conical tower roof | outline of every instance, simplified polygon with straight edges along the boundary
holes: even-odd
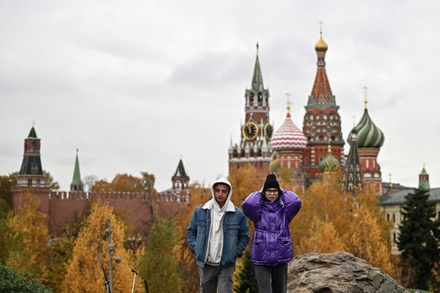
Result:
[[[271,140],[271,144],[272,148],[276,151],[289,150],[301,150],[306,148],[307,144],[307,139],[301,130],[293,123],[290,112],[290,102],[288,102],[287,109],[287,114],[284,122],[278,130],[274,134]]]
[[[76,156],[74,169],[72,181],[71,186],[71,190],[79,191],[83,191],[83,184],[81,180],[80,169],[79,165],[78,152],[78,148],[76,151]]]
[[[264,86],[261,68],[259,58],[259,46],[258,42],[256,46],[257,50],[256,59],[254,69],[251,85],[252,88],[251,89],[255,92],[261,91],[262,93],[264,90]]]
[[[187,176],[183,163],[182,158],[180,158],[177,168],[174,174],[174,176],[178,176],[187,177]]]
[[[357,133],[356,129],[351,130],[350,143],[350,148],[345,165],[344,176],[344,186],[346,191],[355,191],[355,187],[362,188],[362,173],[359,154],[358,152],[357,137]]]
[[[429,175],[427,172],[425,168],[425,166],[423,166],[423,168],[420,174],[419,175],[419,183],[418,187],[419,189],[430,190]]]

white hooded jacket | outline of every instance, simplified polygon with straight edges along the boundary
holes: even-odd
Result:
[[[218,265],[220,262],[222,254],[223,242],[223,219],[226,212],[235,212],[234,204],[230,200],[232,193],[232,187],[230,183],[227,179],[221,178],[213,183],[211,187],[211,193],[212,199],[207,202],[202,208],[211,210],[211,226],[208,239],[207,256],[206,263],[213,265]],[[226,201],[223,207],[221,208],[215,199],[214,186],[219,183],[221,183],[229,186],[229,193]]]

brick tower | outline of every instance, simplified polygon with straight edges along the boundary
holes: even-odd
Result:
[[[190,195],[189,184],[190,178],[187,174],[183,164],[182,158],[181,157],[177,167],[177,168],[173,176],[172,177],[172,194],[175,198],[175,201],[181,203],[189,203],[190,201]]]
[[[26,192],[30,192],[34,197],[38,197],[40,201],[40,211],[47,213],[49,212],[49,198],[50,190],[45,181],[44,173],[42,168],[40,150],[41,144],[40,140],[37,136],[35,129],[33,125],[24,143],[24,152],[21,167],[17,177],[17,184],[12,188],[13,198],[13,208],[16,209],[20,208],[21,200]]]
[[[329,46],[324,42],[321,31],[319,40],[315,46],[317,57],[317,71],[312,91],[305,108],[306,112],[304,117],[303,128],[303,132],[307,138],[308,142],[303,154],[303,169],[306,173],[309,180],[308,184],[311,185],[312,181],[319,178],[320,169],[318,164],[327,156],[329,140],[330,142],[333,156],[343,165],[343,152],[344,142],[341,129],[341,120],[338,112],[339,107],[336,103],[335,97],[332,93],[325,67],[326,65],[325,56]]]
[[[272,159],[272,152],[270,142],[273,132],[273,127],[269,121],[269,113],[270,109],[269,102],[269,90],[264,87],[258,52],[259,48],[257,43],[257,49],[256,60],[250,89],[246,89],[245,94],[245,119],[244,124],[240,126],[240,131],[241,135],[239,144],[230,143],[229,152],[229,173],[234,168],[238,168],[243,167],[249,164],[253,165],[256,170],[258,177],[265,178],[269,170],[270,163]]]

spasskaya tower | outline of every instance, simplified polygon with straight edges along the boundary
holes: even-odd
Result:
[[[229,173],[231,173],[231,169],[243,167],[249,164],[253,165],[258,174],[265,175],[269,172],[269,166],[272,159],[272,150],[270,144],[270,140],[273,133],[273,127],[269,121],[269,110],[270,112],[269,99],[270,95],[268,89],[264,88],[262,73],[259,58],[259,46],[257,43],[257,52],[253,75],[250,89],[246,89],[245,94],[245,122],[240,126],[241,133],[240,138],[240,142],[233,144],[232,139],[229,149]]]

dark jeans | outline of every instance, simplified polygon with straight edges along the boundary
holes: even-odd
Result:
[[[283,263],[275,266],[267,266],[255,265],[255,271],[258,285],[259,293],[287,293],[287,275],[288,267],[287,263]]]
[[[206,293],[233,293],[233,274],[236,267],[231,267],[223,268],[219,271],[217,266],[212,266],[205,264],[203,268],[199,268],[200,278],[200,283],[201,291],[199,292]]]

